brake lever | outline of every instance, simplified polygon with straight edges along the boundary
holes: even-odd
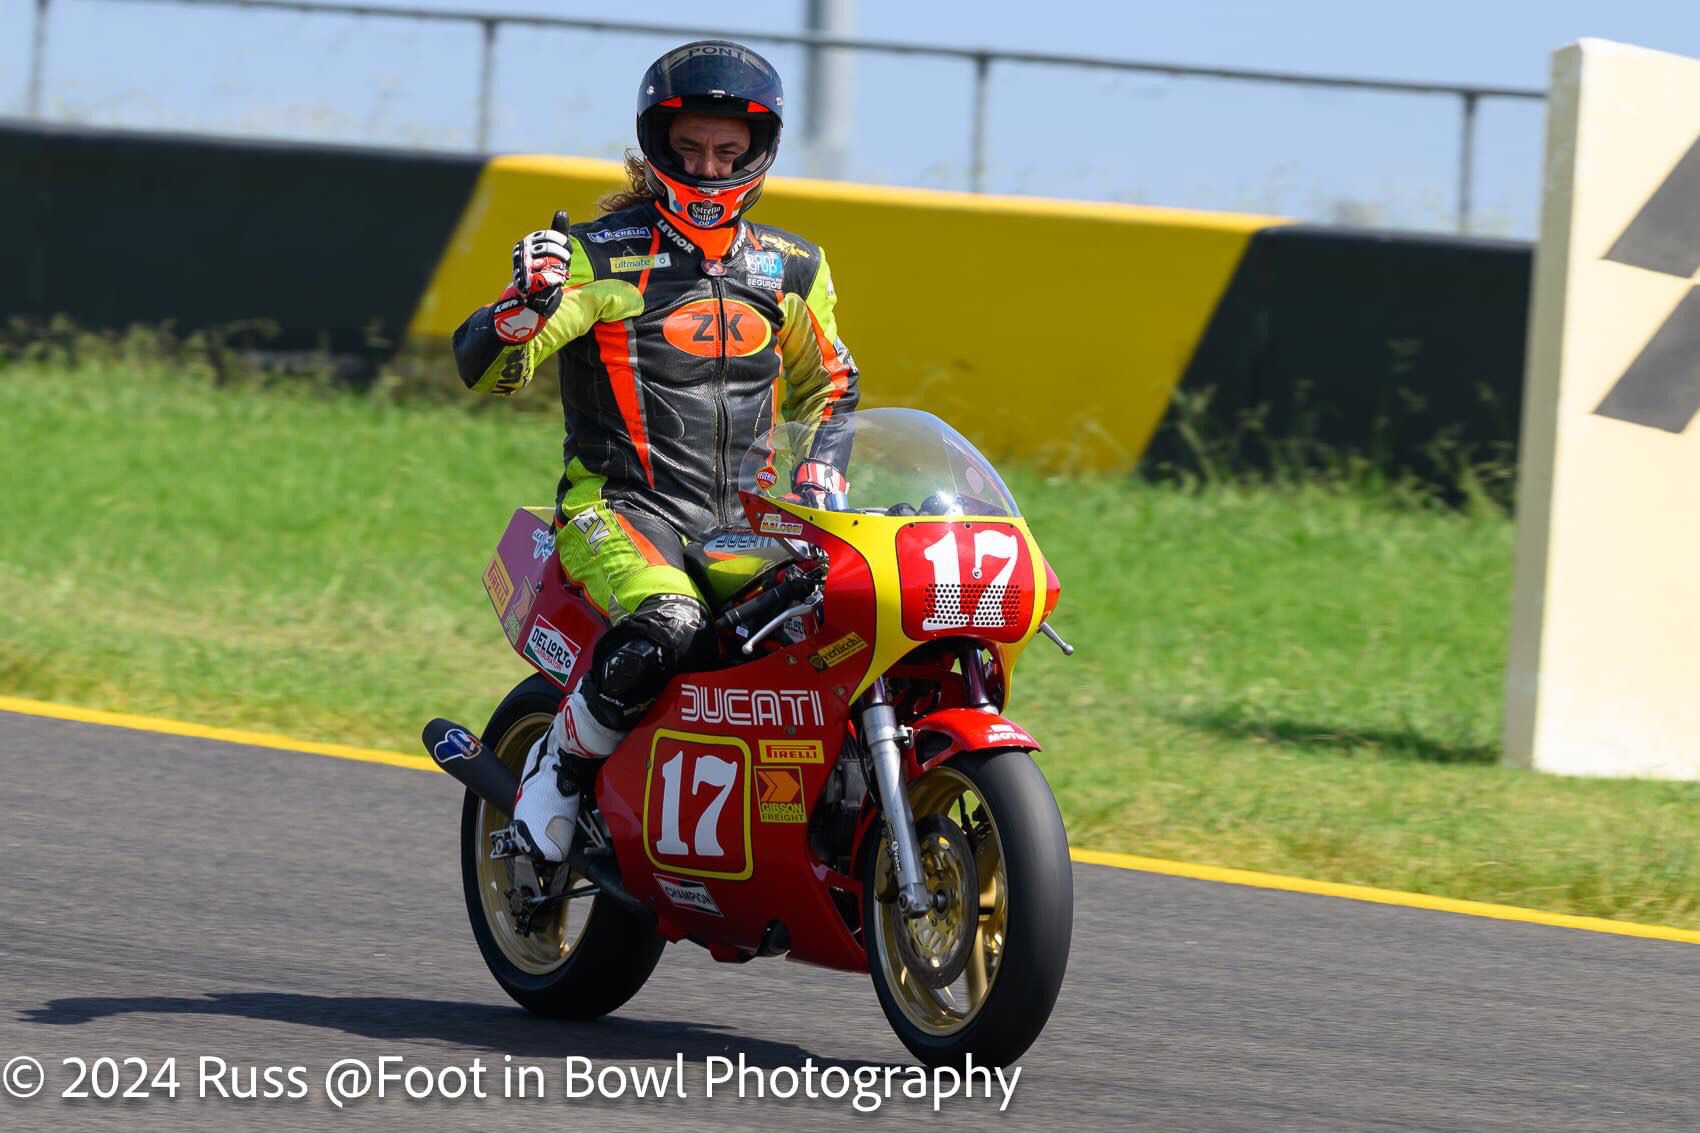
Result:
[[[746,642],[741,646],[740,651],[747,656],[753,655],[754,646],[773,632],[789,619],[812,610],[817,602],[816,596],[811,596],[810,599],[779,614],[752,634]]]

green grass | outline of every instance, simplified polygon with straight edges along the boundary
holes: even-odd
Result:
[[[1677,926],[1700,927],[1695,785],[1559,780],[1496,766],[1513,527],[1492,507],[1445,511],[1383,489],[1320,485],[1179,487],[1122,480],[1050,479],[1013,470],[1009,479],[1066,587],[1056,626],[1080,648],[1071,660],[1039,641],[1018,669],[1011,715],[1036,732],[1074,844]],[[421,721],[439,713],[479,722],[525,668],[509,650],[480,587],[479,574],[513,506],[549,500],[560,460],[558,424],[546,415],[353,395],[322,388],[220,390],[149,363],[111,361],[70,366],[14,361],[0,377],[0,692],[412,752]]]

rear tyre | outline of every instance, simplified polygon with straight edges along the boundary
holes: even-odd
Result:
[[[468,790],[463,804],[460,847],[464,891],[472,930],[489,971],[509,996],[532,1013],[555,1018],[590,1019],[615,1011],[639,991],[656,966],[666,942],[644,922],[608,898],[596,896],[566,900],[527,936],[518,933],[505,892],[514,886],[510,861],[489,859],[489,835],[511,821]],[[512,690],[493,714],[481,738],[486,748],[518,774],[534,741],[547,730],[563,696],[558,687],[538,673]],[[577,874],[569,879],[568,889],[584,883]]]
[[[899,913],[888,839],[880,835],[863,863],[863,922],[872,982],[889,1023],[903,1044],[926,1065],[961,1065],[971,1055],[977,1065],[1006,1066],[1025,1052],[1047,1023],[1064,979],[1072,932],[1072,873],[1066,836],[1056,803],[1039,768],[1025,751],[1005,750],[964,754],[936,767],[909,785],[928,890],[945,895],[926,916],[909,921]],[[969,943],[967,963],[959,968],[956,952],[965,935]],[[917,968],[916,955],[940,957]],[[956,891],[971,879],[977,894]],[[965,846],[973,861],[960,861]]]

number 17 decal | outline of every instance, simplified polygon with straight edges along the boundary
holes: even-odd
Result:
[[[898,532],[897,547],[903,591],[902,615],[905,634],[918,640],[967,630],[995,640],[1015,642],[1025,636],[1033,616],[1034,574],[1028,542],[1012,524],[977,521],[964,523],[917,523]]]
[[[643,839],[651,863],[673,873],[736,880],[747,879],[753,872],[749,830],[750,752],[747,744],[735,738],[657,729],[652,742],[643,805]]]

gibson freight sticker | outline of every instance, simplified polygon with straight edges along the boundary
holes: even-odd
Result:
[[[792,741],[761,740],[759,745],[761,762],[779,764],[824,764],[823,744],[818,740]]]
[[[763,823],[803,824],[808,820],[803,804],[803,784],[801,771],[794,768],[762,768],[756,770],[758,816]]]

